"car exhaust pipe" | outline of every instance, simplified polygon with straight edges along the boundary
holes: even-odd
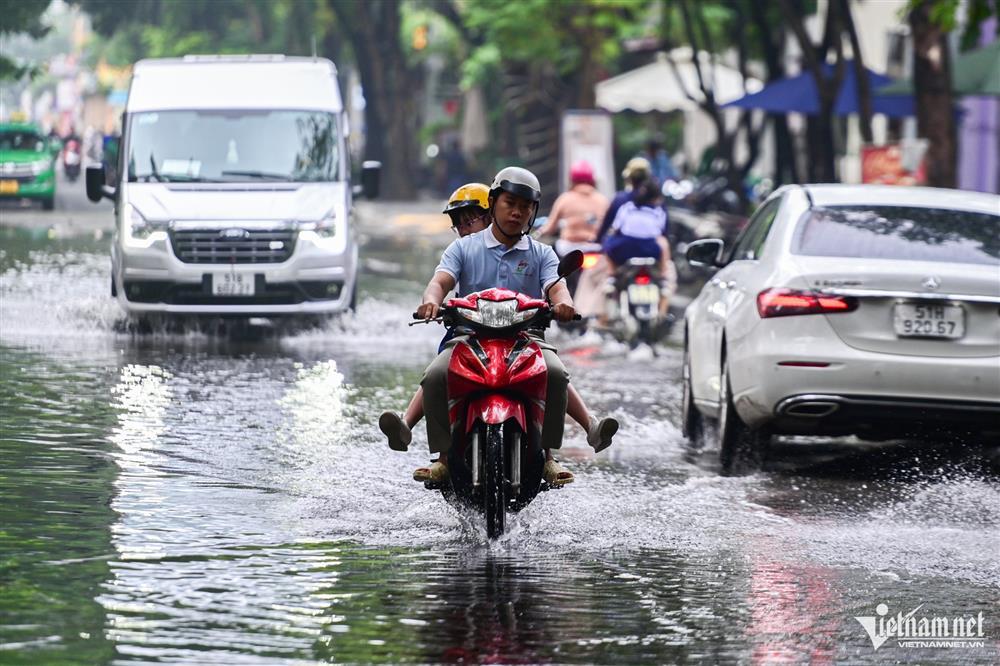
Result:
[[[807,418],[822,418],[830,415],[839,410],[840,406],[838,402],[830,400],[808,398],[787,400],[779,406],[779,413],[784,416]]]

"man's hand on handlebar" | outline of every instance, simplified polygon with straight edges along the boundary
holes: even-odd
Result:
[[[432,302],[425,302],[418,307],[415,313],[415,318],[427,320],[433,319],[437,317],[440,309],[440,304]]]
[[[554,303],[552,307],[553,314],[555,319],[561,322],[568,322],[574,319],[576,312],[575,308],[571,305],[566,303]]]

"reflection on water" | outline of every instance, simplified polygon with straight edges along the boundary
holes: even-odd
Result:
[[[721,478],[710,463],[689,456],[676,429],[679,355],[675,349],[639,363],[626,360],[612,348],[582,344],[565,356],[576,383],[596,411],[615,413],[626,423],[615,447],[594,459],[575,425],[561,454],[579,476],[572,487],[543,495],[515,519],[511,533],[488,545],[477,518],[456,513],[437,494],[409,481],[410,471],[428,457],[422,428],[408,454],[389,452],[374,425],[382,408],[403,408],[441,333],[430,328],[406,329],[409,283],[368,281],[359,314],[313,330],[249,341],[162,332],[140,337],[115,332],[114,318],[83,311],[85,302],[105,308],[105,259],[91,251],[54,255],[36,247],[16,261],[1,259],[0,386],[3,414],[0,483],[0,663],[125,663],[480,662],[484,663],[871,662],[907,655],[874,651],[855,619],[883,600],[908,609],[926,602],[939,615],[1000,606],[998,483],[951,459],[882,463],[884,475],[810,470],[808,464],[741,479]],[[921,652],[922,660],[996,662],[994,651],[970,655]],[[859,454],[861,468],[884,459]]]

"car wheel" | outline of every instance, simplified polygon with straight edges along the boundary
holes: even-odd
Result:
[[[54,198],[47,198],[42,200],[42,209],[46,211],[50,211],[54,210],[55,204]]]
[[[687,439],[692,448],[699,449],[704,448],[705,438],[705,429],[704,418],[697,408],[694,403],[690,364],[690,351],[685,347],[682,369],[682,393],[681,416],[681,428],[683,436]]]
[[[353,287],[350,300],[348,306],[348,311],[352,313],[356,312],[357,308],[358,290],[358,281],[356,277]]]
[[[727,361],[723,361],[722,375],[720,379],[720,408],[718,428],[720,462],[724,474],[739,474],[753,471],[761,467],[766,457],[771,438],[770,430],[763,428],[753,429],[743,422],[736,411],[733,402]]]

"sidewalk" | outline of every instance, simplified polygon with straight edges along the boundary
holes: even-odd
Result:
[[[429,198],[407,201],[355,200],[356,225],[359,232],[374,237],[396,237],[411,238],[423,245],[429,244],[444,246],[454,239],[449,218],[441,212],[443,200],[435,198]]]

